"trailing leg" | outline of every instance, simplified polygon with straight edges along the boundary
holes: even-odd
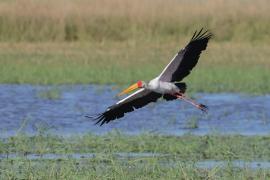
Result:
[[[208,107],[206,105],[202,104],[200,104],[196,102],[190,98],[185,95],[181,93],[178,93],[173,95],[175,96],[179,99],[184,100],[184,101],[189,103],[199,109],[204,112],[207,112],[208,111]]]

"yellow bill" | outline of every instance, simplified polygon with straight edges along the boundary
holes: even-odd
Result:
[[[139,88],[138,83],[136,83],[132,85],[131,86],[124,90],[120,93],[117,95],[120,96],[126,94],[138,88]]]

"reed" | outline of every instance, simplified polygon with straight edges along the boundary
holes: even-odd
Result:
[[[210,0],[202,1],[194,0],[190,1],[184,0],[183,1],[171,0],[166,1],[160,0],[140,0],[136,1],[128,0],[80,0],[74,1],[70,0],[66,1],[62,0],[57,1],[49,0],[14,0],[12,1],[0,0],[0,41],[12,42],[23,41],[35,42],[44,41],[95,41],[102,42],[110,40],[115,41],[119,41],[134,40],[139,42],[142,40],[162,39],[166,37],[176,38],[185,37],[195,30],[201,27],[206,27],[215,32],[216,41],[259,41],[270,42],[269,30],[270,8],[267,0],[259,0],[255,2],[250,0],[245,1],[223,0]]]

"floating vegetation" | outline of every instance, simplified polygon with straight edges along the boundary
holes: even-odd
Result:
[[[59,88],[55,87],[51,87],[49,88],[44,90],[44,89],[39,91],[37,94],[38,97],[43,99],[56,100],[61,98],[61,90]]]
[[[198,128],[198,117],[196,116],[192,116],[188,119],[187,120],[185,128],[191,129],[195,129]]]

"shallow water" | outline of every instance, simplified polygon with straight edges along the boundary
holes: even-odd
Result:
[[[270,162],[268,161],[256,161],[234,160],[228,161],[216,160],[199,160],[201,161],[194,162],[194,166],[198,168],[206,169],[210,169],[218,167],[220,168],[224,167],[229,166],[236,168],[262,169],[269,169],[270,167]],[[94,158],[99,156],[103,156],[101,154],[89,153],[75,153],[71,154],[41,154],[43,155],[37,154],[29,154],[24,156],[17,154],[10,154],[8,155],[4,154],[0,154],[0,160],[7,159],[20,159],[20,158],[32,160],[43,160],[76,159],[85,159]],[[111,154],[115,157],[123,160],[141,158],[155,158],[160,157],[173,156],[168,154],[150,153],[125,153],[121,152],[123,153],[117,153]],[[163,162],[161,161],[160,163],[165,166],[174,166],[177,164],[170,162]],[[189,163],[193,164],[192,162]]]
[[[57,86],[57,88],[60,92],[60,99],[49,99],[40,97],[40,92],[45,92],[56,87],[46,86],[18,85],[0,85],[0,136],[3,137],[14,135],[19,132],[24,132],[32,134],[42,130],[64,136],[68,135],[88,133],[101,134],[116,130],[130,134],[137,134],[143,132],[152,132],[165,134],[178,135],[189,133],[200,135],[211,133],[254,135],[262,135],[269,134],[270,130],[270,95],[258,96],[252,96],[241,94],[230,94],[226,93],[210,94],[196,94],[195,97],[198,102],[205,104],[209,106],[209,110],[208,114],[204,114],[190,105],[182,101],[177,100],[169,102],[161,101],[150,104],[146,107],[127,114],[121,119],[100,127],[95,125],[93,121],[83,116],[88,115],[92,115],[104,111],[106,107],[111,105],[118,100],[115,96],[120,90],[109,86],[80,85],[72,86]]]

